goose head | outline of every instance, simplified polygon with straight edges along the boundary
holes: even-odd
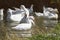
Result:
[[[29,13],[33,13],[33,4],[31,4],[30,8],[26,8],[29,10]]]
[[[30,10],[33,11],[33,4],[31,4]]]
[[[29,10],[27,8],[26,9],[24,5],[21,5],[21,8],[26,12],[24,13],[28,16],[26,17],[29,17]]]
[[[24,10],[25,10],[25,6],[23,5],[22,4],[20,8]]]
[[[43,7],[43,12],[44,14],[47,10],[47,9],[44,5]]]
[[[35,5],[31,4],[31,8],[33,8],[33,6]]]

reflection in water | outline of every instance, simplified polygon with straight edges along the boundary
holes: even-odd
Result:
[[[44,26],[50,27],[54,27],[58,22],[58,20],[44,20],[43,23]]]
[[[17,36],[20,37],[31,37],[32,33],[31,35],[31,30],[14,30],[10,28],[13,27],[14,27],[18,25],[20,23],[13,22],[9,23],[8,21],[7,23],[8,28],[9,32],[9,35],[13,36],[12,35],[12,34]]]
[[[11,36],[15,35],[16,38],[16,36],[19,37],[31,37],[33,32],[32,31],[36,29],[25,30],[27,31],[21,30],[14,30],[10,28],[13,27],[19,24],[20,23],[12,22],[11,23],[9,22],[3,23],[5,22],[0,21],[0,25],[2,25],[0,27],[4,27],[2,29],[5,27],[8,31],[7,32],[9,36]],[[51,26],[49,27],[54,26],[58,23],[58,20],[44,20],[43,23],[44,26]],[[34,28],[34,27],[33,26],[33,28]],[[40,28],[40,27],[39,26],[39,28]],[[6,32],[5,31],[5,33],[6,33]],[[3,34],[2,33],[2,35],[3,35]]]

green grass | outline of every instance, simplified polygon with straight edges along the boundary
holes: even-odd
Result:
[[[51,31],[51,33],[40,34],[32,36],[30,39],[31,40],[60,40],[60,23],[58,23],[56,27]]]
[[[11,40],[60,40],[60,23],[58,23],[55,27],[50,30],[50,32],[40,33],[42,31],[39,31],[39,34],[36,30],[37,34],[32,35],[32,37],[24,38],[25,37],[21,38],[19,36],[19,38],[14,35],[12,37],[11,35],[9,39],[7,39],[8,40],[10,39]],[[8,35],[6,36],[9,37]],[[42,30],[43,30],[43,29],[42,28]]]

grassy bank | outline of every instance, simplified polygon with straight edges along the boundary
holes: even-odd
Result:
[[[59,22],[55,28],[53,28],[53,30],[49,33],[41,34],[35,35],[30,38],[30,40],[60,40],[60,24]]]

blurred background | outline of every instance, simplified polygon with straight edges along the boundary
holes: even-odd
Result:
[[[4,19],[7,15],[6,15],[6,12],[8,8],[12,8],[12,7],[20,7],[20,5],[22,5],[22,4],[25,5],[26,7],[30,7],[31,4],[33,4],[34,5],[34,11],[42,12],[43,11],[43,6],[45,5],[45,6],[49,6],[54,8],[57,8],[59,10],[59,13],[60,13],[60,0],[0,0],[0,8],[4,8],[6,10],[4,11]],[[59,19],[60,19],[60,16],[59,16]],[[59,14],[60,15],[60,14]]]

